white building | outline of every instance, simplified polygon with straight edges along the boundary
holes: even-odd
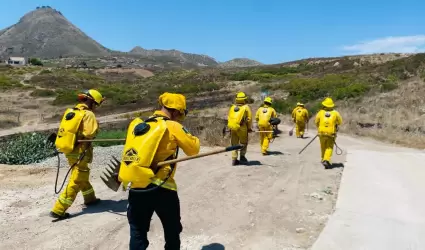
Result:
[[[25,65],[26,63],[26,61],[24,57],[9,57],[6,61],[7,64],[12,65]]]

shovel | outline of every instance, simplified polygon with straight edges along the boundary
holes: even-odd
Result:
[[[292,136],[293,134],[293,130],[295,126],[296,125],[294,125],[289,132],[289,136]]]
[[[121,162],[115,157],[113,155],[110,161],[111,164],[108,164],[109,168],[105,166],[105,171],[103,171],[104,176],[101,175],[100,177],[107,187],[116,192],[119,188],[122,182],[118,180],[118,175]],[[208,152],[198,154],[193,156],[189,156],[171,160],[160,162],[155,165],[155,167],[160,167],[166,165],[180,162],[194,159],[212,155],[241,149],[245,146],[241,145],[234,146],[230,146],[225,148],[215,150]]]

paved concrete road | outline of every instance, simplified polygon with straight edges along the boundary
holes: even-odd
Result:
[[[397,151],[395,147],[394,150],[380,151],[363,150],[359,149],[348,150],[347,161],[341,182],[336,209],[318,239],[313,246],[312,250],[358,250],[362,249],[383,250],[425,249],[425,154],[415,150],[409,150]]]

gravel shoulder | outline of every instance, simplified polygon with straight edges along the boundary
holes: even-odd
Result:
[[[231,167],[230,152],[179,163],[176,178],[179,190],[183,228],[181,249],[309,249],[320,234],[335,206],[339,184],[343,167],[325,170],[320,163],[320,150],[317,138],[300,156],[298,152],[313,138],[299,139],[287,136],[287,129],[269,147],[276,154],[262,157],[258,143],[249,145],[247,157],[251,162],[248,166]],[[35,166],[0,166],[0,249],[128,249],[129,229],[126,217],[127,193],[120,191],[116,193],[108,189],[99,178],[101,171],[111,155],[120,156],[122,146],[115,146],[107,148],[97,148],[91,174],[91,179],[97,195],[104,202],[93,208],[85,208],[80,194],[69,211],[73,216],[67,220],[54,222],[47,216],[57,196],[54,192],[55,168],[56,160],[48,160]],[[151,244],[149,249],[163,249],[163,231],[159,220],[154,214],[149,235]],[[332,159],[336,163],[345,163],[346,150],[343,154]],[[61,170],[60,181],[62,181],[67,169],[65,165]],[[347,140],[342,139],[339,146],[345,149]],[[203,147],[201,151],[207,151],[213,148]]]

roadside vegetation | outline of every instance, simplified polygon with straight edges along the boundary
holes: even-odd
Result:
[[[39,132],[18,134],[4,138],[0,138],[0,148],[2,149],[0,152],[0,164],[7,164],[12,165],[38,163],[52,156],[54,150],[46,144],[46,139],[50,133],[46,131],[44,132]],[[228,146],[230,141],[229,135],[222,137],[222,129],[225,124],[225,120],[213,117],[199,118],[188,117],[184,122],[185,127],[194,135],[199,137],[202,145],[209,146]],[[117,139],[126,138],[127,127],[132,118],[129,118],[127,121],[121,122],[110,127],[102,128],[96,138],[97,139]],[[124,145],[124,141],[108,141],[106,142],[93,142],[93,147],[106,147],[116,145]],[[141,118],[145,118],[148,113],[143,113]],[[258,136],[250,139],[255,141],[258,140]]]
[[[52,105],[59,106],[74,104],[76,100],[76,93],[82,89],[97,88],[106,96],[106,102],[99,111],[101,115],[111,112],[126,112],[156,105],[158,95],[166,91],[180,92],[186,95],[188,101],[205,96],[215,101],[202,102],[209,107],[231,100],[228,96],[233,94],[237,88],[231,89],[227,83],[247,81],[254,82],[259,91],[268,91],[274,99],[274,106],[278,112],[289,115],[297,102],[304,102],[312,115],[316,113],[324,97],[329,96],[333,98],[349,125],[341,127],[343,132],[362,134],[358,131],[368,131],[367,135],[379,133],[388,136],[390,130],[400,131],[401,135],[415,131],[421,139],[425,130],[424,114],[421,110],[425,110],[424,103],[420,96],[425,76],[425,54],[421,53],[408,57],[395,57],[394,60],[381,63],[374,63],[356,58],[343,57],[330,60],[312,59],[278,65],[267,65],[244,68],[228,68],[178,69],[157,71],[154,76],[146,77],[129,74],[100,73],[94,70],[84,69],[43,68],[34,66],[21,68],[0,67],[0,89],[6,91],[16,89],[31,91],[32,97],[50,97]],[[30,86],[24,86],[19,82],[27,72],[35,75],[25,83]],[[201,101],[192,104],[191,109],[203,109]],[[372,128],[360,125],[364,123],[377,125]],[[416,85],[409,84],[416,80]],[[414,145],[422,145],[420,141]],[[382,125],[379,129],[377,123]],[[397,142],[404,140],[398,138]],[[391,105],[395,103],[399,106]]]

